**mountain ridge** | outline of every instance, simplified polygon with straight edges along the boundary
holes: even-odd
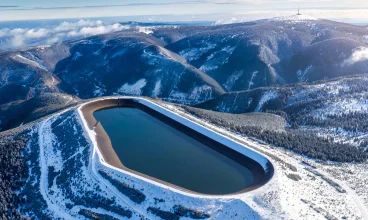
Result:
[[[194,105],[217,97],[227,92],[249,90],[261,87],[309,82],[368,72],[368,59],[355,60],[360,50],[367,48],[368,29],[352,25],[325,20],[302,17],[298,21],[294,17],[267,19],[243,23],[209,26],[150,26],[148,31],[137,28],[66,41],[62,43],[0,53],[0,95],[4,96],[9,91],[19,88],[19,92],[10,94],[1,103],[27,100],[45,93],[59,93],[76,96],[80,98],[90,98],[111,95],[140,95],[160,98],[166,101]]]

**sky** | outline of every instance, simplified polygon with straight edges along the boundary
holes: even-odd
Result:
[[[315,17],[352,23],[368,23],[368,0],[154,0],[60,0],[0,0],[0,21],[45,19],[111,17],[126,16],[130,19],[153,21],[219,21],[223,23],[234,21],[247,21],[256,19],[290,15],[295,14],[298,7],[300,7],[303,14]]]

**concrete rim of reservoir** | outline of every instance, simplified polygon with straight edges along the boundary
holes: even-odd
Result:
[[[111,97],[95,100],[84,104],[79,107],[81,116],[84,120],[89,130],[94,131],[96,144],[101,154],[103,161],[111,166],[137,176],[145,181],[149,180],[164,186],[175,189],[181,192],[195,195],[208,196],[222,196],[239,195],[259,188],[269,182],[274,175],[275,170],[273,165],[268,158],[240,143],[210,129],[188,119],[144,98],[122,97]],[[116,107],[130,107],[137,108],[146,112],[148,110],[160,115],[160,117],[166,117],[175,123],[179,124],[206,138],[219,143],[227,148],[226,151],[233,151],[251,160],[256,168],[249,168],[253,175],[255,175],[256,183],[238,192],[227,194],[206,194],[197,192],[181,187],[133,170],[125,166],[119,158],[112,145],[110,138],[101,124],[97,121],[93,115],[96,111]],[[218,151],[219,153],[223,154],[222,152]],[[235,160],[230,157],[230,159]]]

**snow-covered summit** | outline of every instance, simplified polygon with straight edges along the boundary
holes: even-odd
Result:
[[[295,22],[304,21],[315,21],[320,19],[311,16],[305,15],[293,15],[291,16],[287,16],[277,17],[269,19],[269,21],[297,21]]]

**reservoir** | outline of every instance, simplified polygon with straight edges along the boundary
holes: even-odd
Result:
[[[93,103],[85,108],[85,112],[91,111],[90,121],[96,126],[98,121],[105,132],[99,131],[101,134],[105,133],[107,138],[111,143],[112,150],[104,156],[116,155],[117,160],[121,162],[121,168],[139,175],[184,191],[201,194],[220,195],[232,194],[244,192],[254,189],[266,183],[271,177],[273,173],[272,165],[267,161],[266,169],[255,160],[232,149],[206,136],[167,116],[141,104],[129,100],[125,101],[120,106],[119,101],[107,100]],[[107,142],[101,141],[104,146],[109,146]],[[110,107],[97,107],[105,105]]]
[[[212,148],[194,139],[188,135],[143,111],[137,108],[125,107],[121,108],[109,108],[96,111],[92,114],[101,124],[110,138],[113,148],[123,165],[129,169],[194,192],[206,194],[228,194],[242,191],[253,184],[253,174],[247,167],[233,160]]]

